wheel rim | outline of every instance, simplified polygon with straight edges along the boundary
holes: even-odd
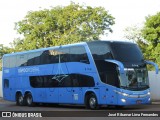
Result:
[[[23,102],[23,96],[21,94],[18,99],[19,104],[22,104]]]
[[[95,108],[96,106],[96,98],[92,98],[94,97],[90,98],[89,102],[90,108]]]
[[[27,98],[27,102],[29,106],[30,105],[32,104],[32,96],[29,95]]]

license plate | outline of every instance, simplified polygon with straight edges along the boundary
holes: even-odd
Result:
[[[136,102],[137,104],[141,104],[143,102],[141,100],[137,100]]]

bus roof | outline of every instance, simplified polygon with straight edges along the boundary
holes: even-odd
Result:
[[[79,43],[69,44],[60,46],[56,46],[44,48],[37,49],[25,51],[12,53],[2,55],[4,56],[2,57],[6,57],[9,56],[22,54],[29,53],[42,51],[54,49],[62,47],[62,48],[76,46],[81,45],[85,46],[83,45],[86,45],[86,42],[81,42]]]
[[[69,44],[60,46],[56,46],[44,48],[37,49],[25,51],[12,53],[6,54],[3,55],[3,57],[9,56],[22,54],[34,52],[42,51],[54,49],[61,47],[69,47],[81,45],[87,45],[87,43],[102,43],[103,42],[108,44],[115,43],[122,43],[126,44],[124,43],[128,44],[127,43],[131,44],[135,44],[135,43],[128,41],[122,41],[118,40],[120,41],[116,40],[93,40],[95,41],[84,42]]]

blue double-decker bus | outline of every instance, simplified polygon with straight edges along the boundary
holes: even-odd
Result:
[[[158,66],[154,63],[149,61],[145,61],[141,52],[139,48],[135,43],[118,41],[93,41],[91,42],[85,42],[61,46],[52,47],[34,50],[27,51],[8,54],[3,56],[3,74],[2,78],[3,84],[3,96],[5,100],[12,101],[16,102],[16,104],[21,106],[25,105],[32,106],[36,103],[45,103],[68,104],[77,104],[84,105],[90,109],[96,109],[102,105],[106,105],[123,106],[141,104],[150,104],[150,94],[148,73],[146,65],[149,64],[155,66],[155,70],[158,75]]]

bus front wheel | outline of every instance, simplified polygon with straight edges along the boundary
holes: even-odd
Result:
[[[28,93],[26,96],[26,101],[28,106],[30,107],[34,106],[33,98],[31,93]]]
[[[87,103],[86,104],[87,108],[89,108],[93,110],[98,109],[99,108],[97,100],[96,95],[92,93],[93,94],[90,94],[87,98]]]

